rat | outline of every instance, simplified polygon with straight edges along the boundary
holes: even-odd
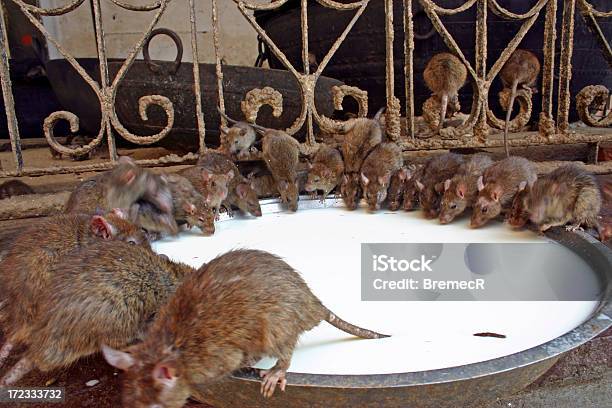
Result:
[[[239,208],[242,212],[257,216],[261,216],[261,209],[258,197],[253,188],[250,181],[243,177],[234,162],[224,155],[214,152],[208,152],[199,159],[198,164],[207,168],[215,174],[222,174],[231,175],[227,181],[226,186],[227,192],[225,198],[221,201],[221,205],[226,208],[228,215],[232,215],[232,206]]]
[[[175,173],[171,173],[166,175],[167,180],[173,197],[174,217],[179,226],[185,224],[189,227],[196,226],[206,235],[211,235],[215,233],[214,220],[215,216],[214,209],[206,205],[206,201],[202,195],[197,191],[193,185],[187,178]]]
[[[510,156],[507,138],[510,120],[517,91],[519,85],[525,88],[531,88],[535,89],[535,85],[540,72],[540,63],[536,55],[527,50],[517,49],[511,55],[503,67],[500,72],[500,77],[505,88],[510,89],[511,93],[507,109],[504,131],[504,145],[506,156]]]
[[[295,212],[298,208],[299,189],[297,177],[297,169],[299,162],[299,142],[284,131],[269,129],[263,134],[262,146],[263,158],[274,180],[282,201],[287,204],[289,210]]]
[[[597,217],[602,205],[601,193],[595,179],[592,174],[574,164],[561,166],[545,176],[537,180],[531,187],[527,202],[527,209],[530,220],[542,233],[555,226],[563,226],[569,223],[568,230],[575,231],[583,226],[596,228],[601,240],[605,240]]]
[[[415,179],[416,186],[419,191],[419,201],[422,208],[427,219],[432,219],[438,217],[440,209],[440,203],[442,195],[444,191],[444,182],[456,174],[460,166],[464,161],[463,156],[455,153],[445,153],[430,158],[425,164],[421,172],[421,176]]]
[[[257,136],[255,130],[257,126],[260,129],[266,129],[247,122],[234,120],[228,116],[218,108],[218,112],[229,122],[233,125],[228,129],[222,126],[221,129],[221,151],[227,154],[235,155],[239,158],[247,157],[250,152],[251,148],[255,142]]]
[[[412,177],[412,171],[408,167],[403,167],[391,177],[387,193],[387,206],[389,210],[393,211],[397,211],[401,207],[403,200],[406,187]]]
[[[227,157],[222,154],[208,151],[199,158],[197,165],[179,171],[180,175],[186,177],[193,185],[196,189],[205,199],[207,205],[215,210],[215,214],[218,218],[219,211],[222,203],[227,197],[228,193],[228,184],[238,173],[236,166]]]
[[[454,55],[449,53],[444,52],[435,55],[430,59],[426,66],[423,74],[424,80],[427,86],[439,99],[441,108],[438,129],[438,134],[443,127],[449,102],[457,99],[459,89],[465,84],[467,77],[467,69],[460,59]]]
[[[139,167],[132,159],[124,156],[120,158],[118,164],[115,168],[80,183],[70,195],[65,208],[66,213],[95,213],[97,209],[128,208],[138,200],[148,201],[157,207],[161,212],[172,213],[172,196],[166,181],[163,176],[157,175]]]
[[[218,380],[238,369],[252,364],[265,355],[278,358],[274,367],[262,372],[261,392],[266,397],[272,396],[278,383],[283,391],[286,385],[285,375],[298,339],[303,332],[310,330],[324,320],[343,331],[362,338],[377,339],[388,336],[355,326],[341,319],[324,306],[294,269],[277,256],[258,250],[234,250],[221,255],[193,274],[189,275],[158,314],[143,342],[124,352],[103,346],[103,353],[108,363],[126,372],[123,387],[123,404],[130,407],[159,406],[170,408],[183,406],[195,386]]]
[[[393,175],[400,171],[403,165],[402,152],[398,145],[393,142],[383,142],[374,148],[367,157],[363,163],[360,174],[362,190],[370,211],[375,211],[379,209],[381,204],[386,200],[389,184]]]
[[[402,207],[404,211],[409,211],[416,210],[420,206],[419,199],[419,190],[415,180],[422,178],[423,165],[415,165],[411,170],[411,176],[405,183],[403,194]]]
[[[150,248],[126,246],[121,242],[100,242],[100,243],[79,248],[58,260],[47,272],[54,278],[47,281],[45,289],[37,295],[38,311],[26,325],[30,336],[20,339],[27,348],[19,362],[0,379],[0,387],[13,384],[35,367],[45,372],[53,369],[67,367],[78,359],[99,352],[101,343],[122,348],[141,338],[160,307],[185,277],[194,272],[193,268],[183,264],[174,263],[154,253]]]
[[[336,149],[322,144],[314,157],[312,163],[309,163],[309,168],[305,190],[314,194],[318,190],[322,190],[321,200],[323,201],[337,185],[341,183],[344,170],[344,164],[341,153]]]
[[[505,221],[510,227],[517,229],[524,227],[529,222],[529,214],[527,210],[528,206],[528,201],[530,190],[530,188],[524,180],[519,185],[518,190],[513,199],[512,204]]]
[[[43,292],[47,292],[54,277],[50,271],[55,263],[72,250],[91,245],[97,245],[106,240],[116,240],[136,246],[149,247],[148,240],[142,229],[128,221],[125,212],[117,209],[103,215],[63,214],[42,220],[28,227],[17,236],[5,257],[0,262],[0,292],[8,299],[3,309],[3,315],[11,317],[3,322],[2,326],[7,334],[8,341],[0,352],[0,356],[6,357],[7,353],[15,344],[23,341],[31,336],[31,322],[38,310],[38,299]]]
[[[510,156],[510,157],[497,162],[487,168],[477,181],[478,195],[473,206],[473,210],[470,225],[471,228],[477,228],[482,226],[503,212],[510,209],[512,201],[522,182],[531,187],[537,178],[537,174],[533,163],[526,159],[521,157]]]
[[[0,184],[0,199],[3,199],[21,195],[34,194],[34,190],[28,185],[20,180],[13,179]]]
[[[444,183],[444,191],[440,206],[440,211],[439,220],[441,224],[445,224],[449,223],[464,212],[466,208],[471,207],[478,192],[477,185],[477,180],[489,166],[493,164],[493,160],[487,154],[475,154],[467,157],[463,164],[460,165],[455,175],[451,178],[446,179]]]
[[[345,124],[343,130],[344,136],[341,146],[341,150],[344,161],[345,171],[341,185],[341,194],[347,208],[351,210],[356,209],[361,198],[361,189],[359,172],[364,161],[370,152],[383,141],[382,130],[380,120],[364,118],[349,119]],[[376,118],[380,119],[382,110],[376,114]]]

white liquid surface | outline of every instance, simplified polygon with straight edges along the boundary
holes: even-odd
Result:
[[[196,267],[222,253],[235,248],[248,248],[265,250],[279,255],[300,272],[312,290],[330,310],[349,322],[393,336],[375,341],[357,339],[324,322],[314,329],[302,335],[292,359],[289,372],[320,374],[383,374],[411,372],[445,368],[484,361],[508,355],[540,345],[573,329],[589,318],[599,303],[594,301],[508,301],[486,302],[480,301],[364,302],[360,300],[360,243],[365,242],[421,242],[425,243],[476,242],[538,242],[544,239],[529,232],[513,231],[499,222],[480,229],[469,229],[465,218],[443,227],[435,220],[424,220],[420,212],[380,212],[371,214],[362,209],[350,212],[342,208],[301,209],[296,213],[271,213],[259,218],[243,218],[219,222],[214,237],[202,237],[196,230],[157,242],[153,247],[157,252]],[[506,339],[474,337],[477,332],[492,332],[506,335]],[[275,359],[263,359],[255,367],[270,368]]]

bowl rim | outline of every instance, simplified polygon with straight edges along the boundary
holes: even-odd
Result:
[[[337,374],[316,374],[288,372],[288,385],[301,386],[341,388],[377,388],[400,387],[440,384],[472,379],[501,373],[524,367],[557,357],[587,342],[612,326],[612,250],[585,232],[571,232],[563,228],[552,228],[546,232],[546,237],[559,243],[583,258],[604,280],[604,293],[596,310],[581,324],[570,331],[545,343],[519,352],[489,360],[446,368],[422,371],[386,374],[361,374],[357,375]],[[309,196],[300,196],[299,201],[300,209],[311,209],[337,207],[343,207],[341,200],[334,198],[327,198],[323,201]],[[286,211],[280,199],[260,199],[263,214],[272,214]],[[260,382],[259,369],[249,368],[233,373],[231,377],[236,380]],[[231,218],[224,213],[219,221],[223,222]]]

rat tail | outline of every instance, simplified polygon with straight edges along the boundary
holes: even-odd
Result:
[[[504,131],[504,146],[506,157],[510,156],[507,137],[509,129],[509,124],[517,91],[518,84],[518,80],[516,79],[512,82],[511,94],[507,110]]]
[[[438,127],[438,134],[439,134],[444,124],[444,120],[446,115],[448,102],[448,94],[445,93],[442,97],[441,100],[441,106],[440,117]]]
[[[331,311],[327,310],[327,316],[324,321],[326,321],[335,327],[345,332],[361,338],[368,339],[378,339],[382,338],[391,337],[388,335],[382,334],[366,329],[359,327],[345,321],[337,316]]]
[[[257,132],[257,133],[261,134],[265,133],[265,132],[270,129],[261,126],[254,123],[246,122],[249,126],[253,127]],[[219,114],[229,122],[233,124],[239,123],[240,122],[231,118],[218,107],[217,108]]]

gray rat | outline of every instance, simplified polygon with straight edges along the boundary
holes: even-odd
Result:
[[[516,49],[511,55],[506,63],[500,71],[500,77],[503,83],[504,87],[510,89],[511,93],[507,109],[504,132],[504,146],[507,158],[510,156],[507,138],[509,128],[509,124],[517,91],[519,85],[526,88],[534,88],[540,72],[540,63],[537,57],[531,52],[526,50]]]
[[[344,161],[345,175],[342,180],[341,187],[341,194],[347,208],[353,210],[357,208],[361,195],[360,178],[359,174],[362,165],[367,156],[376,146],[382,142],[383,138],[380,120],[364,118],[349,119],[345,124],[343,129],[344,137],[341,146],[341,150]],[[382,110],[378,112],[376,118],[380,117]]]
[[[38,311],[27,324],[30,335],[20,340],[28,347],[20,361],[0,379],[0,386],[8,386],[16,382],[34,367],[44,371],[68,366],[80,358],[99,352],[101,343],[123,348],[141,337],[158,310],[185,276],[193,272],[193,268],[182,264],[176,264],[144,247],[127,246],[120,242],[102,242],[97,245],[91,245],[77,249],[58,260],[48,272],[54,279],[49,279],[44,290],[37,294]]]
[[[364,161],[360,171],[362,190],[370,211],[375,211],[379,209],[381,204],[386,200],[389,184],[393,175],[400,171],[403,164],[402,151],[396,143],[392,142],[383,142],[373,149]]]
[[[470,228],[476,228],[480,227],[510,208],[512,201],[522,182],[525,182],[527,186],[532,186],[537,178],[537,175],[534,164],[525,158],[512,156],[499,161],[488,167],[477,181],[478,195],[473,206],[473,211],[470,223]]]
[[[39,299],[55,278],[51,270],[58,261],[72,250],[92,245],[98,245],[105,240],[116,240],[134,245],[148,247],[149,243],[142,229],[129,222],[125,213],[118,209],[103,215],[64,214],[41,220],[22,231],[15,239],[7,254],[0,260],[0,292],[6,300],[3,305],[1,316],[2,325],[8,338],[0,353],[5,358],[12,347],[32,336],[32,322],[39,309]]]
[[[247,156],[250,152],[250,150],[256,139],[256,133],[254,125],[243,121],[234,120],[218,109],[219,113],[228,121],[232,123],[232,127],[228,129],[221,127],[221,151],[227,154],[235,155],[239,158]]]
[[[297,211],[298,205],[299,188],[297,178],[297,168],[299,161],[299,142],[288,134],[282,131],[269,129],[263,135],[262,147],[263,157],[268,168],[274,179],[282,201],[287,204],[290,211]]]
[[[512,228],[517,229],[524,227],[529,222],[528,202],[529,194],[531,189],[524,180],[519,184],[519,188],[512,201],[511,207],[506,216],[505,222]]]
[[[415,179],[415,183],[419,191],[419,201],[426,218],[430,219],[438,217],[440,209],[440,202],[444,189],[444,182],[455,175],[464,160],[463,156],[453,153],[445,153],[430,158],[425,164],[421,172],[421,176]]]
[[[464,212],[466,208],[471,207],[478,193],[477,184],[477,180],[489,166],[493,164],[493,160],[487,154],[474,154],[466,158],[464,162],[459,167],[456,174],[451,178],[445,180],[444,185],[444,191],[440,207],[440,211],[439,220],[441,224],[447,224]]]
[[[460,59],[454,55],[449,53],[444,52],[435,55],[430,59],[426,66],[423,74],[424,80],[428,88],[439,98],[441,109],[438,130],[438,134],[443,127],[449,101],[456,99],[459,89],[465,84],[467,76],[467,69]]]
[[[138,201],[147,201],[156,207],[160,213],[172,215],[173,210],[171,192],[164,177],[150,172],[137,166],[133,160],[127,157],[121,157],[118,164],[115,168],[80,183],[72,192],[65,206],[65,213],[81,213],[94,214],[98,209],[107,210],[118,208],[128,209]],[[172,226],[165,226],[163,230],[172,229]]]
[[[34,190],[28,185],[20,180],[13,179],[0,184],[0,199],[10,198],[11,197],[21,195],[34,194]]]
[[[314,157],[313,162],[309,164],[308,178],[305,186],[305,190],[314,194],[318,190],[322,191],[321,199],[324,200],[330,193],[333,189],[341,183],[344,170],[344,164],[341,153],[336,149],[322,144]]]
[[[375,339],[387,336],[355,326],[342,320],[324,306],[294,269],[277,256],[259,250],[234,250],[219,256],[185,279],[169,301],[160,311],[142,343],[138,344],[126,351],[103,347],[104,356],[111,365],[126,371],[123,387],[123,405],[131,407],[148,407],[157,405],[172,408],[183,406],[195,385],[203,385],[230,375],[233,371],[252,364],[265,355],[278,358],[274,367],[262,372],[261,393],[270,398],[279,382],[282,391],[286,386],[285,375],[299,336],[324,320],[347,333],[364,338]]]
[[[568,229],[573,231],[583,226],[596,228],[602,240],[604,240],[599,222],[597,218],[602,205],[601,193],[595,179],[592,174],[574,164],[561,166],[545,176],[538,179],[531,187],[527,201],[527,209],[530,221],[537,226],[539,230],[543,232],[554,226],[563,226],[569,223]]]

